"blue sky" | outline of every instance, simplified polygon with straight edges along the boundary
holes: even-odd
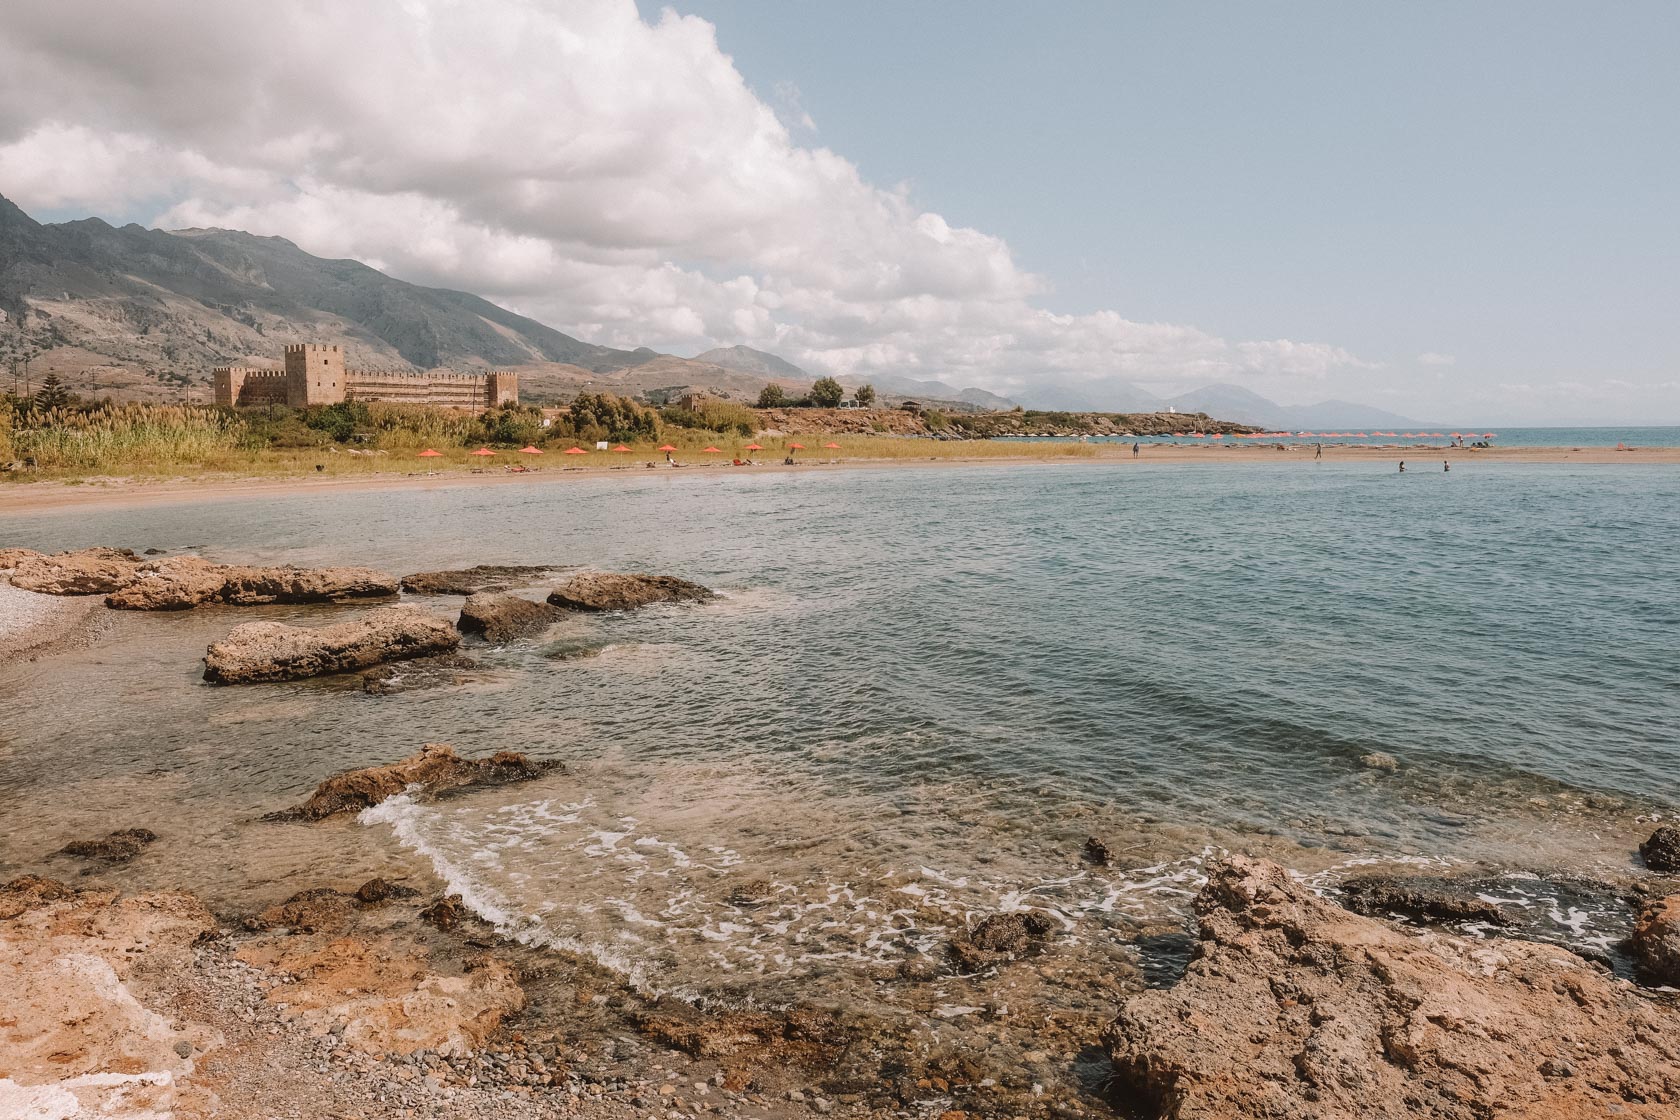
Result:
[[[595,343],[687,354],[740,343],[777,353],[818,374],[934,378],[1027,399],[1050,392],[1114,407],[1132,385],[1162,396],[1228,382],[1292,405],[1339,397],[1451,424],[1680,422],[1680,3],[1427,3],[995,3],[749,0],[363,0],[148,0],[14,0],[0,29],[0,193],[42,218],[97,216],[166,227],[221,226],[287,237],[314,254],[360,259],[404,279],[473,291]]]
[[[1680,380],[1680,6],[1672,3],[1152,4],[775,3],[758,0],[679,0],[671,6],[715,23],[720,46],[768,101],[789,84],[817,127],[808,139],[844,153],[874,182],[909,182],[917,202],[1006,239],[1022,266],[1049,279],[1046,306],[1076,313],[1110,306],[1135,319],[1189,322],[1222,335],[1326,339],[1382,366],[1354,379],[1367,398],[1387,380],[1406,394],[1470,402],[1491,420],[1508,413],[1500,386]],[[1604,419],[1640,419],[1639,395],[1607,393],[1602,404],[1579,399],[1580,410]],[[1679,393],[1657,390],[1649,397],[1668,421],[1680,421]],[[1565,420],[1573,392],[1530,409]],[[1429,353],[1453,357],[1451,366],[1418,364]]]

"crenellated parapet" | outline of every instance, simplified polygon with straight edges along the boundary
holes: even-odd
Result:
[[[483,374],[346,368],[344,353],[339,345],[291,344],[284,347],[282,369],[263,369],[241,366],[218,367],[213,371],[216,404],[226,407],[275,404],[303,407],[348,401],[403,403],[482,410],[506,403],[517,403],[517,374],[496,372]]]

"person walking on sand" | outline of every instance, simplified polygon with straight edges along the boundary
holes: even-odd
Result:
[[[1315,444],[1315,461],[1322,459],[1322,444]]]
[[[1138,442],[1134,442],[1132,449],[1132,456],[1134,459],[1139,457],[1140,453],[1140,446]]]

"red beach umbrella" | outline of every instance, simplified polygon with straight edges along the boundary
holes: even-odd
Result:
[[[582,455],[588,453],[584,450],[575,446],[563,452],[564,454],[571,455]]]
[[[763,446],[753,443],[745,446],[744,450],[751,451],[756,451],[763,450]]]
[[[471,453],[474,456],[494,456],[496,453],[485,447],[482,447]]]
[[[672,452],[678,449],[674,445],[667,444],[658,448],[659,451],[666,452]]]
[[[519,453],[525,454],[540,455],[544,453],[543,451],[533,446],[528,446],[521,449]]]
[[[797,443],[791,443],[787,445],[791,450],[801,450],[805,449],[804,445]]]
[[[823,445],[827,449],[839,449],[840,445],[838,443],[830,442]]]
[[[708,453],[722,453],[721,450],[713,446],[709,446],[703,449],[703,452]]]
[[[430,448],[428,448],[418,453],[418,457],[440,457],[442,453]]]
[[[1217,439],[1221,439],[1225,438],[1224,433],[1214,433],[1210,438]]]
[[[1482,438],[1489,439],[1496,438],[1495,433],[1484,433]]]
[[[612,452],[629,452],[633,449],[625,445],[621,444],[612,448]]]

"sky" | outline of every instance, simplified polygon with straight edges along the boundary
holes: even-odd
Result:
[[[170,228],[215,225],[285,236],[317,255],[357,257],[404,279],[470,290],[590,341],[687,353],[738,343],[776,352],[816,372],[934,378],[1020,396],[1053,384],[1097,393],[1120,381],[1165,395],[1220,381],[1293,404],[1340,397],[1452,423],[1680,423],[1680,6],[1672,3],[1160,4],[710,0],[388,0],[287,2],[13,0],[0,27],[0,192],[43,221],[91,215]]]

